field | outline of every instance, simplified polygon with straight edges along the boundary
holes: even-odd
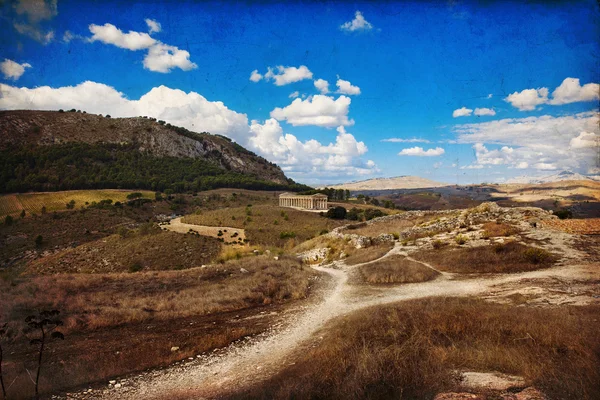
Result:
[[[194,215],[187,215],[182,221],[186,223],[200,225],[241,228],[245,229],[246,237],[251,244],[260,244],[280,247],[289,246],[293,247],[296,243],[300,243],[343,224],[343,222],[330,219],[321,216],[317,213],[306,212],[284,207],[265,205],[248,205],[244,207],[237,207],[207,211],[202,211]]]
[[[46,212],[62,211],[67,209],[66,204],[72,200],[75,200],[75,207],[79,208],[83,205],[89,204],[110,198],[114,202],[123,202],[127,200],[127,195],[134,191],[128,190],[75,190],[69,191],[19,194],[3,195],[0,196],[0,217],[3,218],[7,215],[17,216],[23,209],[29,215],[42,213],[42,207],[46,207]],[[142,193],[144,198],[154,199],[154,192],[133,190]]]

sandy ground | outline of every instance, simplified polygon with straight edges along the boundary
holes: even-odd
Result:
[[[214,237],[216,238],[223,237],[227,241],[237,241],[239,237],[243,240],[246,238],[244,229],[228,227],[219,227],[198,225],[183,223],[182,221],[182,217],[171,220],[169,224],[161,225],[161,227],[171,231],[184,234],[190,231],[195,231],[201,235]],[[217,235],[220,231],[224,234],[221,236]],[[236,237],[232,239],[231,236],[235,234],[237,233]]]
[[[270,334],[242,346],[232,345],[217,354],[208,355],[190,362],[161,370],[150,371],[129,379],[119,388],[86,393],[83,397],[113,399],[163,399],[175,397],[179,394],[191,395],[195,398],[213,398],[224,392],[257,383],[271,376],[292,362],[290,355],[301,346],[318,343],[319,337],[315,334],[328,322],[337,317],[365,308],[416,299],[443,296],[477,296],[499,302],[514,301],[516,295],[518,304],[530,302],[534,305],[555,304],[587,304],[600,302],[597,284],[600,280],[600,265],[585,262],[585,254],[570,247],[573,236],[566,233],[538,229],[535,233],[536,239],[546,240],[548,244],[562,253],[563,257],[557,266],[548,269],[514,274],[477,275],[468,279],[439,271],[441,275],[433,281],[388,287],[377,287],[364,291],[357,290],[347,282],[353,270],[365,264],[349,266],[340,261],[321,267],[312,267],[330,276],[329,283],[324,296],[312,305],[291,316],[287,322]],[[404,247],[397,245],[381,258],[397,254],[407,255]],[[174,226],[183,229],[188,229],[188,225],[176,222]],[[430,268],[434,268],[427,264],[421,263]]]

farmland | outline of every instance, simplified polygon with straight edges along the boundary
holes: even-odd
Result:
[[[127,195],[133,192],[129,190],[75,190],[71,191],[15,194],[4,195],[0,196],[0,217],[4,218],[7,215],[17,216],[23,209],[28,214],[41,214],[43,206],[47,212],[62,211],[67,209],[67,205],[71,200],[75,201],[75,207],[78,208],[83,205],[86,205],[103,200],[109,199],[115,202],[123,202],[127,200]],[[145,198],[154,199],[154,192],[146,191],[139,191]]]

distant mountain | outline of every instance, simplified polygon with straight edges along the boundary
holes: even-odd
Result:
[[[16,111],[0,111],[0,192],[46,191],[97,188],[118,188],[160,190],[170,189],[176,192],[203,190],[224,187],[234,187],[254,189],[302,190],[309,189],[287,178],[278,166],[235,143],[223,136],[206,133],[197,133],[147,117],[120,118],[76,112],[34,111],[20,110]]]
[[[536,184],[549,183],[563,181],[572,181],[576,180],[580,181],[584,181],[588,180],[593,181],[600,181],[597,176],[590,176],[584,175],[570,171],[565,170],[558,173],[546,176],[541,177],[521,176],[510,179],[505,183],[524,184]]]
[[[337,189],[344,189],[357,191],[366,190],[383,190],[406,189],[434,188],[448,186],[450,185],[414,176],[397,176],[399,177],[383,178],[378,178],[360,181],[346,183],[330,186],[331,187]]]

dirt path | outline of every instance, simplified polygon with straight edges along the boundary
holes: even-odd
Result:
[[[245,233],[244,229],[228,227],[221,227],[207,226],[183,223],[182,221],[182,217],[171,220],[169,224],[161,225],[161,227],[171,231],[184,234],[190,231],[195,231],[201,235],[215,237],[217,238],[222,237],[227,241],[238,241],[238,238],[245,239]],[[219,232],[222,232],[222,236],[218,236]],[[235,238],[231,239],[234,234]]]
[[[348,266],[339,261],[324,267],[313,267],[330,276],[329,285],[322,300],[318,303],[293,316],[287,325],[270,335],[244,346],[231,346],[217,355],[210,355],[185,365],[145,373],[127,381],[123,387],[93,394],[90,398],[125,399],[164,399],[190,396],[194,398],[213,398],[226,391],[256,383],[268,378],[291,362],[289,355],[302,344],[318,342],[314,334],[328,322],[335,318],[363,308],[403,301],[438,296],[465,296],[486,294],[496,286],[519,282],[523,280],[545,278],[570,279],[590,279],[590,265],[564,265],[548,269],[508,275],[496,275],[456,280],[452,274],[442,272],[438,278],[432,281],[381,288],[362,295],[356,293],[348,283],[349,272],[361,265]],[[381,258],[403,253],[403,249],[397,245]],[[597,280],[600,276],[597,268],[595,274]],[[433,269],[431,265],[423,264]]]

